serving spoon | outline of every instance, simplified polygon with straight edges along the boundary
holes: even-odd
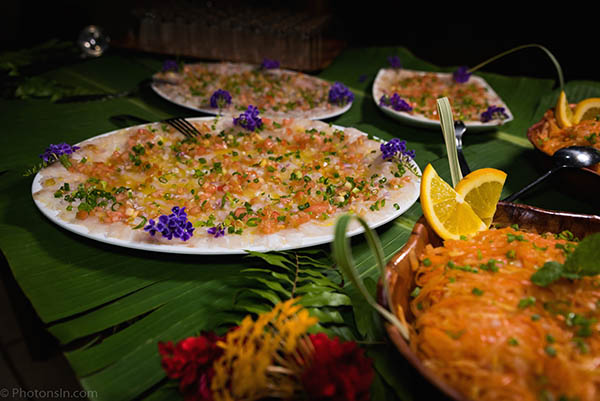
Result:
[[[511,202],[518,198],[525,193],[558,171],[564,168],[578,168],[589,167],[600,162],[600,151],[592,147],[580,146],[569,146],[571,147],[562,148],[556,151],[552,156],[554,167],[534,181],[526,186],[522,189],[503,199],[504,202]]]

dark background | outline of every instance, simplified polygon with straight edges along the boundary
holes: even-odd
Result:
[[[161,5],[178,4],[210,4],[214,7],[224,7],[233,4],[280,7],[301,11],[309,10],[315,13],[331,13],[335,18],[330,33],[345,41],[348,46],[404,46],[421,58],[439,66],[474,65],[486,59],[516,46],[533,43],[543,45],[555,55],[562,67],[566,81],[580,79],[599,80],[598,55],[598,10],[564,2],[554,5],[547,2],[524,2],[513,4],[502,2],[479,2],[476,6],[454,2],[444,7],[442,3],[396,1],[392,2],[368,1],[357,3],[339,0],[245,1],[236,0],[172,1],[164,0]],[[91,24],[113,27],[112,35],[118,35],[118,28],[134,23],[130,13],[132,9],[152,2],[126,0],[108,0],[91,2],[69,1],[42,2],[26,1],[4,1],[0,8],[0,50],[12,50],[37,44],[51,38],[75,40],[82,27]],[[540,49],[528,49],[513,54],[486,66],[484,70],[509,75],[520,75],[556,79],[556,72],[548,57]]]

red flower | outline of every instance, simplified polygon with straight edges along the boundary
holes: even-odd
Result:
[[[374,376],[371,360],[364,356],[363,350],[354,342],[340,342],[338,338],[330,339],[323,333],[309,335],[315,349],[314,358],[311,364],[303,373],[301,378],[303,386],[310,400],[345,401],[367,401],[370,397],[369,389]]]
[[[212,400],[212,395],[210,387],[210,383],[214,373],[212,366],[214,361],[220,357],[222,353],[222,349],[216,345],[216,342],[222,339],[213,333],[206,333],[197,337],[189,337],[180,341],[175,345],[171,342],[164,343],[160,342],[158,346],[161,357],[161,365],[170,379],[180,379],[179,387],[186,401]]]

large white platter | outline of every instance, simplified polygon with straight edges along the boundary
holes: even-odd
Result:
[[[250,251],[263,252],[288,250],[309,247],[333,242],[335,224],[330,225],[326,234],[314,236],[291,234],[282,235],[277,233],[261,237],[268,237],[265,245],[257,245],[247,244],[247,246],[230,248],[221,246],[193,247],[188,245],[184,242],[179,241],[172,244],[154,243],[119,239],[106,233],[92,232],[86,226],[66,221],[59,216],[59,211],[48,207],[33,195],[42,189],[43,170],[34,177],[31,189],[34,202],[43,215],[53,223],[60,227],[83,237],[121,247],[129,248],[146,251],[182,254],[209,255],[221,255],[244,254]],[[371,228],[375,228],[390,222],[401,215],[407,210],[418,200],[421,170],[415,162],[411,160],[411,167],[419,176],[404,188],[403,200],[389,213],[374,220],[366,216],[366,220]],[[363,228],[358,224],[353,224],[347,232],[350,237],[364,232]],[[122,130],[115,130],[89,139],[76,145],[80,146],[86,142],[116,134]],[[199,118],[189,118],[188,121],[212,121],[214,117],[201,117]],[[131,128],[143,128],[149,124],[142,124]],[[345,127],[334,126],[342,131]]]
[[[378,72],[372,87],[372,95],[375,102],[382,112],[391,117],[408,125],[424,128],[433,129],[440,129],[440,122],[437,120],[433,120],[421,115],[402,111],[393,110],[392,108],[381,105],[380,101],[387,83],[393,75],[391,74],[421,75],[432,72],[409,70],[402,69],[398,71],[390,68],[382,68]],[[501,120],[492,120],[488,122],[484,122],[473,120],[467,121],[463,121],[469,132],[476,132],[493,129],[512,121],[514,117],[506,104],[487,82],[482,78],[473,74],[469,81],[482,86],[487,90],[490,104],[504,108],[508,118]],[[447,79],[452,77],[452,73],[444,73],[438,72],[434,74],[442,78]]]
[[[167,101],[187,109],[211,115],[226,114],[235,114],[240,112],[231,107],[226,108],[222,114],[219,110],[206,105],[198,104],[207,101],[201,96],[191,96],[187,81],[181,79],[181,73],[171,72],[173,73],[155,73],[151,87],[154,92]],[[267,108],[261,114],[268,117],[281,117],[304,118],[319,120],[329,119],[340,115],[348,111],[352,106],[352,101],[342,106],[326,104],[305,110],[272,110]],[[278,68],[264,72],[275,76],[292,77],[299,80],[299,85],[286,87],[284,83],[287,79],[280,79],[281,86],[289,90],[290,94],[290,100],[300,100],[299,92],[313,85],[317,86],[321,85],[326,86],[333,84],[318,77],[292,70]],[[189,68],[196,66],[208,66],[213,73],[217,74],[218,78],[209,84],[215,86],[211,90],[221,89],[218,85],[218,80],[223,77],[233,74],[254,71],[261,71],[259,66],[245,63],[234,63],[225,62],[221,63],[202,63],[188,64]],[[239,102],[235,93],[231,93],[232,99],[237,106],[247,107],[252,101]],[[264,101],[264,97],[256,95],[259,100]],[[326,105],[330,108],[325,111]],[[243,83],[239,87],[244,88]],[[255,96],[253,92],[250,96]]]
[[[161,86],[155,83],[152,83],[151,86],[155,93],[167,101],[177,105],[184,108],[194,111],[203,113],[211,115],[219,115],[219,112],[214,109],[210,108],[202,108],[191,105],[189,102],[182,101],[175,98],[166,93]],[[352,101],[344,106],[328,113],[324,112],[318,114],[310,117],[310,119],[317,120],[324,120],[336,117],[343,114],[349,110],[352,106]]]

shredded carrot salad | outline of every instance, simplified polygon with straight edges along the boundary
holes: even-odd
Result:
[[[530,128],[530,134],[533,134],[536,146],[545,153],[551,155],[559,149],[570,146],[591,146],[600,150],[600,120],[584,120],[575,125],[563,129],[558,126],[553,110],[548,110],[543,117],[542,120]],[[592,167],[596,172],[600,173],[600,163]]]
[[[410,307],[415,317],[410,345],[424,363],[450,385],[473,400],[568,400],[591,401],[600,399],[600,277],[588,277],[578,280],[562,279],[546,287],[537,286],[530,281],[532,274],[547,261],[564,262],[566,255],[578,245],[569,233],[541,235],[508,227],[484,231],[468,240],[447,240],[441,248],[428,245],[420,257],[420,262],[415,273],[416,285]]]

